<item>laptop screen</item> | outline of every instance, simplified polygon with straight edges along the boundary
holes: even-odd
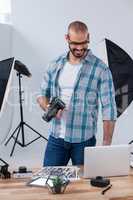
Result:
[[[121,145],[115,145],[105,146],[87,147],[85,148],[84,159],[84,177],[86,178],[90,178],[98,176],[102,176],[106,177],[111,176],[117,176],[128,175],[130,166],[129,159],[130,155],[129,146],[128,144],[125,144]]]

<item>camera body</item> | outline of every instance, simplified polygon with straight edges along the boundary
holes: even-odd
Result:
[[[50,105],[48,108],[47,113],[46,111],[42,117],[44,121],[45,120],[47,122],[49,122],[52,118],[56,116],[57,112],[61,109],[62,111],[65,107],[65,104],[62,100],[57,97],[55,97],[51,100]]]
[[[110,180],[101,176],[97,176],[96,178],[92,178],[90,181],[90,183],[92,186],[101,187],[105,187],[109,185],[110,184]]]

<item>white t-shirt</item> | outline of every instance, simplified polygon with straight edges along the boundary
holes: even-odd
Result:
[[[61,89],[61,99],[66,105],[66,107],[61,118],[60,136],[62,138],[66,137],[65,136],[66,125],[66,121],[67,109],[72,95],[76,79],[79,71],[82,66],[82,63],[76,64],[73,65],[68,62],[67,61],[59,77],[59,85]]]

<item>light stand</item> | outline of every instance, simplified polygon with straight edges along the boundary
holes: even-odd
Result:
[[[16,144],[20,145],[22,147],[26,147],[32,143],[40,138],[42,138],[47,141],[48,141],[47,138],[46,138],[33,128],[24,121],[23,113],[23,109],[22,102],[23,102],[22,95],[23,92],[21,88],[21,81],[22,75],[19,71],[17,74],[19,81],[19,96],[20,112],[20,122],[11,135],[5,144],[5,147],[13,137],[14,141],[13,147],[11,151],[10,156],[12,156],[15,148]],[[38,137],[37,137],[33,140],[26,144],[25,141],[24,126],[28,127],[30,129],[38,135]],[[22,139],[21,143],[18,139],[20,133],[21,133]],[[15,134],[16,132],[16,136],[15,138]]]
[[[6,166],[9,166],[8,163],[7,163],[1,158],[0,157],[0,161],[4,163]]]
[[[11,178],[11,174],[8,170],[9,164],[4,161],[4,160],[0,158],[0,161],[4,163],[4,165],[0,165],[0,178],[4,179]]]
[[[132,140],[127,144],[132,144],[133,142],[133,140]]]

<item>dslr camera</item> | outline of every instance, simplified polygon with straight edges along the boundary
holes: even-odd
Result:
[[[47,122],[49,122],[52,118],[56,116],[57,112],[61,109],[62,111],[65,107],[65,104],[62,100],[57,97],[54,97],[51,101],[47,111],[46,111],[42,117],[44,121],[45,120]]]

